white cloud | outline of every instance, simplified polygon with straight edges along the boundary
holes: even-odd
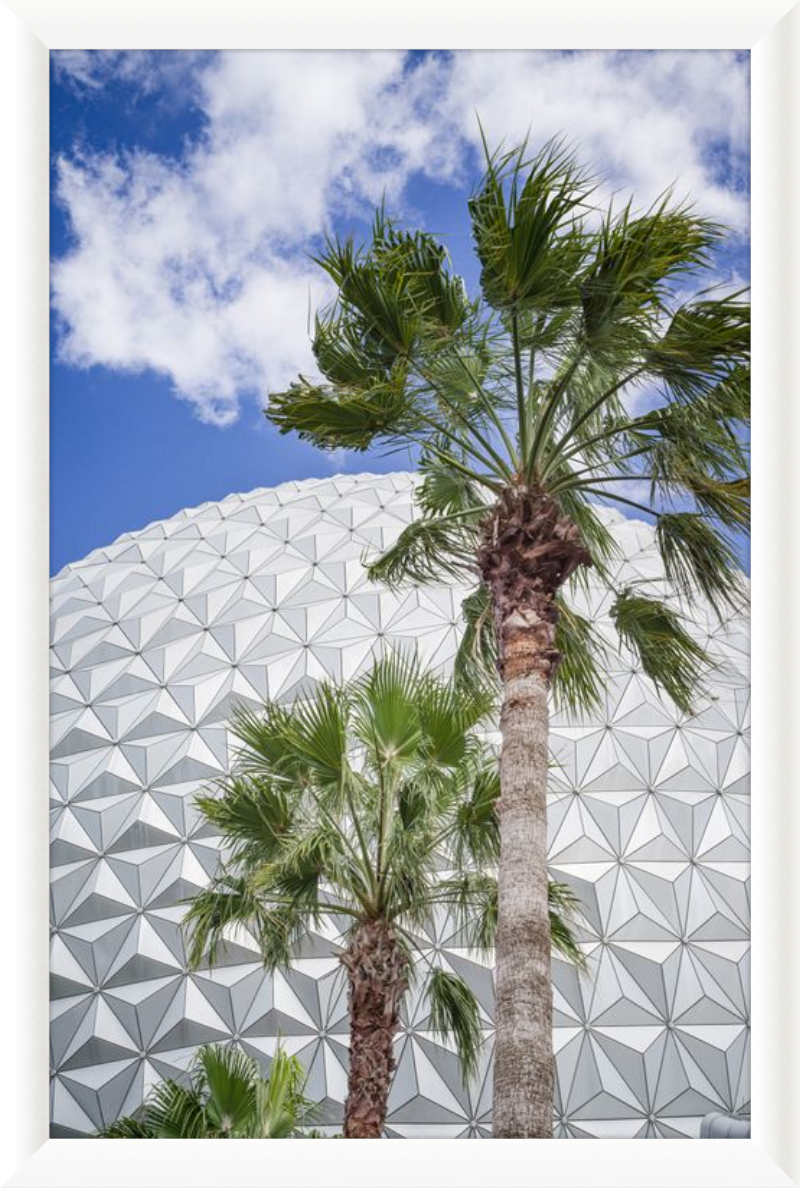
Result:
[[[504,136],[512,145],[529,131],[533,145],[563,133],[580,147],[580,157],[594,162],[611,186],[634,195],[641,205],[651,202],[674,181],[677,196],[691,195],[703,211],[742,231],[748,223],[747,197],[721,178],[720,171],[744,170],[749,150],[749,74],[747,64],[732,53],[707,51],[615,53],[597,51],[563,55],[544,52],[462,53],[454,61],[447,96],[448,118],[464,137],[478,143],[474,114],[477,109],[491,145]]]
[[[55,50],[51,55],[54,68],[59,81],[66,83],[80,93],[98,92],[109,83],[122,83],[148,95],[164,87],[192,87],[196,71],[214,56],[208,51],[113,50]]]
[[[478,110],[491,141],[531,133],[533,143],[564,130],[603,169],[611,184],[647,202],[673,180],[705,211],[744,231],[747,221],[747,199],[720,170],[720,150],[727,170],[743,168],[749,138],[747,66],[732,54],[699,52],[638,54],[463,53],[408,61],[399,53],[268,53],[243,51],[212,56],[62,55],[58,66],[81,87],[98,90],[111,78],[151,92],[179,75],[192,77],[190,92],[205,117],[203,134],[176,159],[140,151],[105,156],[79,150],[59,162],[58,192],[74,231],[74,247],[53,266],[53,302],[62,329],[61,354],[69,364],[163,373],[203,420],[225,425],[237,417],[241,398],[258,397],[312,366],[307,331],[308,312],[324,298],[323,280],[306,254],[315,237],[331,227],[337,215],[366,212],[385,194],[390,205],[402,205],[408,181],[417,174],[462,184],[475,172]]]

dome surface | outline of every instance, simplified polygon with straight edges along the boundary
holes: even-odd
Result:
[[[180,929],[184,899],[206,883],[218,863],[219,839],[198,818],[193,796],[226,769],[230,757],[226,723],[237,700],[292,699],[321,679],[349,680],[386,647],[417,649],[423,661],[447,672],[457,648],[463,587],[445,583],[391,592],[367,582],[362,558],[386,548],[415,514],[413,474],[363,475],[285,484],[189,509],[134,533],[68,567],[52,580],[51,1117],[54,1135],[85,1134],[136,1108],[154,1081],[183,1072],[199,1043],[236,1040],[267,1067],[279,1038],[309,1068],[308,1093],[320,1102],[320,1121],[340,1120],[348,1067],[346,997],[333,922],[307,940],[291,969],[264,974],[254,941],[242,936],[215,968],[187,973]],[[698,1135],[701,1116],[713,1110],[749,1110],[749,757],[748,624],[737,616],[722,628],[701,600],[692,606],[692,629],[719,659],[707,694],[689,719],[661,700],[617,642],[609,623],[607,597],[591,582],[578,604],[613,646],[603,709],[589,720],[554,713],[548,823],[551,872],[580,893],[587,973],[554,959],[557,1083],[555,1126],[560,1137],[682,1137]],[[465,1089],[454,1055],[430,1034],[427,1006],[409,994],[386,1130],[395,1137],[482,1137],[491,1133],[492,975],[443,917],[428,954],[467,978],[481,999],[486,1033],[479,1076]],[[664,579],[651,527],[608,512],[623,581]]]

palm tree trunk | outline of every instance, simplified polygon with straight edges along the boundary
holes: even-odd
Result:
[[[348,1138],[382,1138],[394,1066],[393,1042],[398,1028],[400,1002],[407,987],[407,958],[390,925],[382,919],[370,919],[356,928],[347,951],[341,958],[349,978],[350,1060],[347,1097],[345,1108],[344,1136]]]
[[[493,603],[503,695],[501,714],[500,798],[498,803],[501,843],[498,883],[493,1128],[496,1138],[552,1138],[554,1070],[552,1038],[552,986],[547,864],[548,691],[559,657],[555,644],[557,617],[556,592],[578,565],[592,563],[576,529],[551,499],[533,490],[508,490],[485,520],[478,562]]]
[[[498,880],[498,922],[496,938],[496,977],[493,1134],[498,1137],[546,1138],[552,1135],[553,1085],[551,941],[547,890],[546,799],[548,752],[548,682],[540,671],[523,671],[505,676],[501,717],[502,744],[500,764],[501,792],[499,807],[501,850]]]

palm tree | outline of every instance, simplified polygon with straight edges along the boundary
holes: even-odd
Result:
[[[201,814],[220,832],[231,853],[209,886],[194,898],[186,918],[191,966],[213,957],[217,947],[241,925],[251,930],[270,969],[289,963],[300,939],[325,916],[336,918],[347,937],[341,959],[349,983],[350,1061],[344,1137],[368,1138],[382,1135],[394,1065],[393,1047],[401,1003],[415,971],[412,959],[420,930],[432,927],[437,911],[449,910],[475,949],[488,950],[494,943],[497,889],[490,867],[497,861],[499,832],[494,806],[500,789],[495,762],[475,733],[493,703],[485,690],[454,687],[391,654],[378,662],[368,674],[344,687],[324,684],[289,708],[270,701],[262,714],[240,708],[233,726],[241,747],[232,775],[222,783],[219,795],[199,798]],[[454,1039],[465,1079],[474,1073],[481,1036],[479,1006],[466,981],[426,958],[421,990],[428,996],[432,1031]],[[553,943],[567,958],[582,961],[567,921],[576,903],[568,887],[553,884],[550,894]]]
[[[298,1059],[278,1049],[272,1061],[267,1078],[262,1077],[257,1063],[239,1049],[233,1047],[205,1046],[198,1050],[189,1073],[188,1084],[169,1079],[158,1084],[135,1116],[120,1118],[100,1133],[99,1138],[285,1138],[301,1135],[311,1116],[311,1104],[303,1097],[304,1069]]]
[[[478,587],[463,605],[467,629],[459,671],[463,679],[494,654],[501,686],[501,846],[497,940],[494,1134],[506,1137],[549,1137],[552,1132],[553,1073],[546,851],[548,694],[575,710],[600,700],[604,649],[590,625],[570,604],[569,592],[591,567],[610,592],[616,630],[658,688],[687,713],[708,659],[658,585],[620,588],[615,578],[615,546],[597,503],[609,503],[653,516],[667,579],[682,599],[704,595],[719,613],[742,597],[732,533],[747,528],[750,493],[742,426],[749,418],[749,306],[740,294],[698,289],[698,276],[710,269],[725,231],[667,194],[647,210],[596,208],[596,184],[561,142],[551,142],[529,160],[526,147],[487,156],[486,172],[468,204],[480,272],[480,297],[473,300],[432,235],[401,230],[379,211],[367,246],[328,240],[319,261],[337,289],[336,299],[316,317],[313,345],[321,379],[299,378],[286,392],[272,394],[267,415],[281,429],[323,447],[412,449],[419,458],[421,515],[372,568],[373,577],[392,582],[470,575]]]

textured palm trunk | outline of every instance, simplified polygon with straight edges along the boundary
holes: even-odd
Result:
[[[368,920],[357,927],[347,951],[341,958],[349,978],[350,1060],[344,1131],[345,1138],[382,1138],[390,1088],[395,1066],[393,1044],[399,1021],[399,1006],[407,985],[407,959],[390,925],[382,920]]]
[[[550,1137],[552,1132],[553,1098],[552,1005],[551,947],[547,890],[546,803],[548,741],[548,683],[540,672],[523,672],[505,678],[501,718],[502,744],[500,765],[501,797],[499,805],[501,848],[498,882],[498,922],[496,940],[496,1041],[494,1059],[494,1134],[498,1137]]]
[[[494,1136],[505,1138],[552,1138],[554,1071],[552,1036],[552,986],[547,864],[548,691],[559,657],[555,643],[558,613],[555,597],[559,588],[580,564],[592,564],[576,528],[550,499],[538,492],[510,490],[485,521],[479,563],[493,602],[503,694],[501,714],[502,747],[500,765],[501,795],[498,803],[501,843],[498,883],[493,1128]]]

